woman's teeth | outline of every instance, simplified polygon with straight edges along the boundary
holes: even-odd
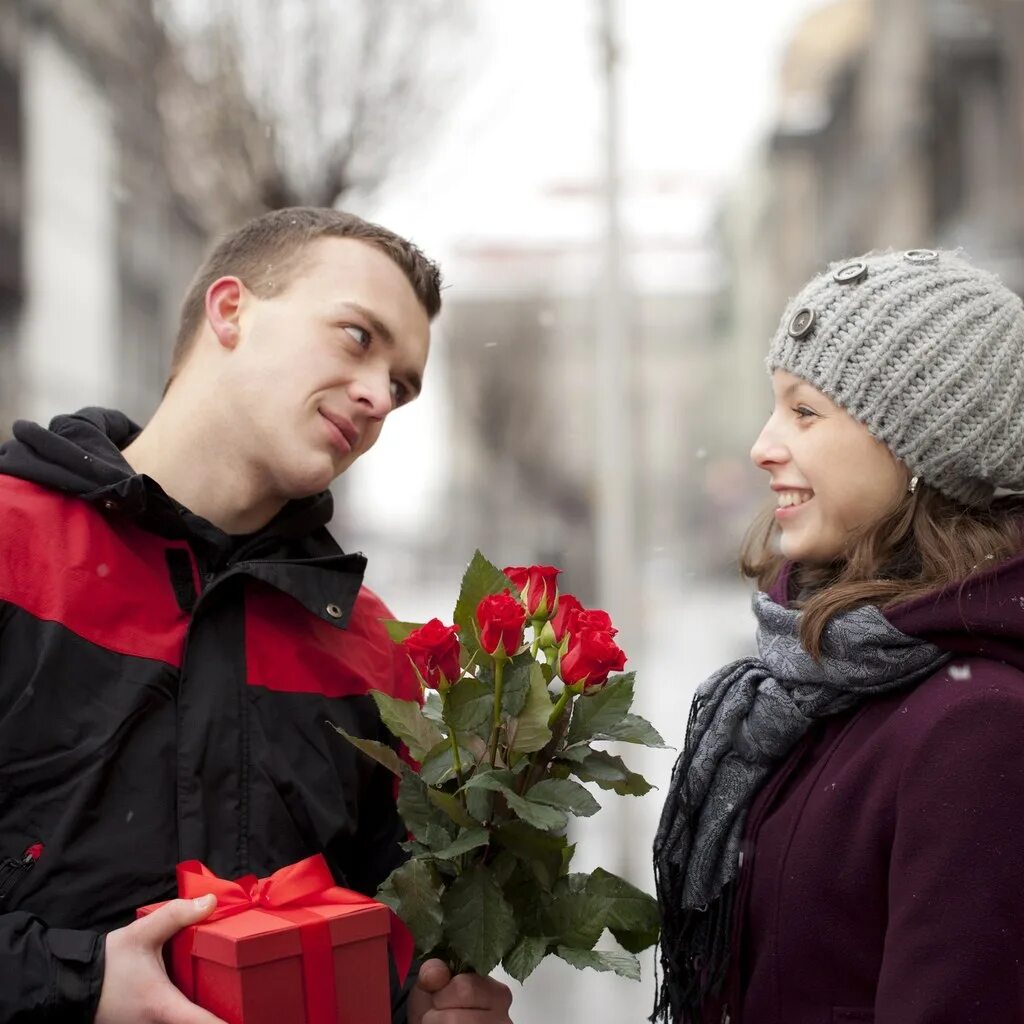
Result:
[[[809,501],[813,496],[813,492],[801,491],[783,491],[778,493],[778,508],[784,508],[799,505]]]

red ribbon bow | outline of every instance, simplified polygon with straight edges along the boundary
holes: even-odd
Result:
[[[303,968],[309,1024],[333,1024],[336,1018],[337,995],[334,984],[333,951],[328,921],[304,908],[321,905],[374,905],[375,901],[361,894],[336,886],[324,858],[319,854],[278,870],[266,878],[250,875],[231,881],[218,877],[198,860],[184,861],[177,866],[178,897],[193,899],[212,893],[217,897],[217,907],[203,923],[223,919],[254,908],[259,908],[299,925],[303,954]],[[391,917],[390,945],[400,979],[403,983],[412,962],[413,944],[411,933],[392,912]],[[194,998],[192,954],[197,926],[189,928],[190,941],[172,944],[176,978],[185,995]]]

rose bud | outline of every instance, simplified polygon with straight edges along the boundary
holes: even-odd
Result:
[[[583,606],[575,596],[569,593],[559,594],[555,615],[544,625],[540,638],[541,646],[552,647],[560,645],[572,627],[576,614],[583,610]]]
[[[517,592],[521,594],[526,589],[529,579],[529,568],[520,566],[509,566],[502,570],[503,574],[512,582]]]
[[[557,579],[561,571],[553,566],[536,565],[528,567],[509,566],[502,571],[511,580],[519,591],[529,618],[536,620],[548,619],[556,610],[558,598]]]
[[[501,593],[484,597],[479,603],[476,610],[476,621],[479,627],[480,641],[482,647],[487,653],[499,658],[508,658],[513,656],[522,644],[526,615],[523,605],[507,590]]]
[[[572,635],[568,650],[559,662],[559,674],[566,686],[575,686],[587,690],[598,687],[606,681],[611,671],[622,671],[626,662],[626,655],[616,644],[611,634],[605,631],[589,630]]]
[[[442,691],[461,676],[460,657],[461,648],[457,634],[459,626],[446,626],[435,618],[410,633],[401,644],[416,668],[425,684],[429,687]]]

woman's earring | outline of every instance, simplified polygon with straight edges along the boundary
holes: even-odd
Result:
[[[908,493],[913,494],[915,493],[919,482],[919,476],[915,475],[911,479],[908,485]]]

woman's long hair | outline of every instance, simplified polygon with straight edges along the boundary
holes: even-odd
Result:
[[[823,633],[828,622],[838,614],[869,603],[885,609],[964,580],[1020,553],[1024,544],[1024,497],[1016,495],[1000,498],[984,506],[966,506],[921,483],[913,494],[906,493],[882,519],[852,534],[843,559],[824,566],[796,566],[789,582],[790,595],[797,597],[793,606],[802,609],[801,642],[810,655],[820,658]],[[767,510],[752,524],[741,549],[740,566],[744,575],[755,580],[760,590],[769,590],[777,582],[787,559],[778,551],[778,531],[772,510]]]

